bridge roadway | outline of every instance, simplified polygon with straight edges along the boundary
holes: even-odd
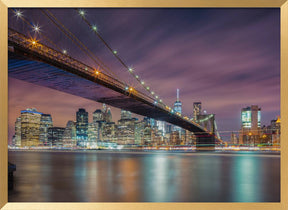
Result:
[[[8,76],[14,78],[38,85],[58,90],[70,94],[113,106],[121,109],[128,110],[134,113],[170,123],[176,125],[194,133],[197,139],[197,143],[202,144],[215,144],[215,137],[199,125],[191,121],[187,120],[176,114],[171,112],[168,107],[159,103],[155,104],[154,99],[134,89],[131,92],[124,83],[115,79],[108,75],[94,69],[62,53],[42,44],[37,43],[20,33],[9,29],[8,38]]]

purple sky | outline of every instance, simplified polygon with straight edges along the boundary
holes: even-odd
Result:
[[[133,67],[137,73],[163,100],[167,104],[172,106],[176,98],[176,89],[180,88],[180,99],[183,104],[183,113],[191,117],[193,102],[201,101],[203,109],[215,114],[219,131],[234,131],[240,129],[240,116],[241,108],[255,104],[262,108],[262,125],[268,124],[280,114],[280,9],[86,9],[87,19],[92,23],[96,24],[99,32],[112,48],[117,50],[119,55],[127,65]],[[75,120],[75,113],[81,106],[89,112],[91,122],[91,114],[96,108],[100,108],[102,104],[24,82],[9,77],[9,140],[14,133],[14,123],[21,110],[34,106],[40,112],[52,114],[53,121],[55,126],[65,126],[68,120]],[[74,9],[52,9],[53,14],[82,41],[122,79],[138,88],[139,86],[114,57],[108,51],[101,42],[81,19]],[[61,33],[38,9],[24,9],[22,14],[33,24],[39,24],[43,33],[54,41],[62,49],[66,49],[70,55],[92,66],[96,65],[75,47]],[[34,32],[10,11],[9,16],[9,27],[16,29],[27,34],[34,35]],[[119,120],[119,110],[112,109],[113,121]]]

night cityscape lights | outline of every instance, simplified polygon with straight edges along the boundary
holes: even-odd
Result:
[[[34,108],[21,111],[21,116],[16,119],[15,126],[15,134],[11,145],[12,147],[27,148],[33,147],[52,148],[56,149],[63,148],[85,149],[108,148],[128,148],[132,145],[137,146],[171,146],[184,145],[192,147],[196,145],[196,136],[191,132],[165,122],[145,117],[141,122],[137,118],[133,118],[130,111],[121,110],[121,119],[116,123],[112,121],[112,114],[110,108],[103,104],[103,109],[97,109],[93,114],[93,122],[88,122],[88,117],[89,113],[82,108],[79,109],[76,114],[76,121],[68,120],[66,127],[53,127],[52,115],[39,112]],[[280,118],[271,121],[271,125],[259,128],[260,116],[258,106],[253,105],[242,109],[242,117],[247,111],[251,117],[242,118],[242,127],[237,136],[235,131],[231,135],[230,143],[226,141],[223,145],[216,145],[215,149],[234,149],[237,144],[236,150],[249,148],[253,150],[262,148],[267,149],[264,145],[269,146],[280,146]],[[188,121],[192,121],[197,125],[208,122],[206,121],[212,118],[212,125],[216,127],[216,122],[213,114],[208,115],[201,112],[201,102],[194,102],[194,117],[191,119],[187,116],[182,117]],[[179,109],[179,93],[178,94],[176,105],[173,110],[169,106],[165,107],[178,115],[182,115],[174,109]],[[208,126],[203,129],[213,136],[213,132],[209,131]],[[227,143],[234,145],[231,148]],[[248,129],[246,123],[250,123]],[[255,121],[257,129],[254,128]],[[129,87],[129,91],[134,90]],[[255,147],[258,145],[262,145],[261,147]],[[157,104],[157,100],[153,103]]]

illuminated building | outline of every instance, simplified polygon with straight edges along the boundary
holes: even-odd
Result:
[[[180,135],[179,131],[173,131],[170,135],[170,140],[169,141],[170,145],[180,145],[181,142]]]
[[[63,145],[63,136],[65,128],[59,127],[52,127],[48,128],[48,145],[52,146],[52,147],[56,146],[58,147],[62,147]]]
[[[76,133],[77,145],[80,146],[85,147],[87,146],[88,136],[88,112],[84,111],[86,110],[82,108],[80,108],[76,114]]]
[[[174,104],[174,111],[179,113],[182,114],[182,103],[179,99],[179,89],[177,89],[177,99],[175,103]]]
[[[148,145],[150,145],[152,141],[153,135],[153,128],[152,130],[151,126],[148,126],[146,125],[143,132],[144,137],[143,142],[143,144]]]
[[[266,127],[267,126],[263,126],[262,131],[262,142],[264,143],[273,144],[275,146],[280,145],[281,124],[280,117],[279,117],[275,120],[271,120],[271,124]]]
[[[136,119],[134,118],[127,119],[126,116],[122,119],[122,110],[121,112],[121,119],[117,121],[119,122],[118,123],[116,135],[118,139],[118,144],[135,144],[135,123]],[[128,115],[130,115],[129,113]]]
[[[66,125],[63,135],[63,145],[64,147],[68,147],[71,148],[76,146],[76,122],[69,120]]]
[[[19,117],[16,119],[15,126],[15,146],[20,147],[21,147],[21,117]]]
[[[166,132],[166,125],[165,121],[157,121],[156,123],[159,131],[161,131],[161,135],[164,136],[165,136]]]
[[[166,129],[165,127],[166,133],[166,134],[170,134],[172,131],[172,126],[173,125],[166,123]]]
[[[112,122],[112,114],[110,108],[108,108],[106,113],[105,111],[105,121],[108,122]]]
[[[130,111],[127,111],[122,109],[121,112],[121,118],[122,120],[127,119],[131,119],[132,117],[132,115]]]
[[[144,131],[146,122],[144,121],[140,121],[142,122],[136,122],[135,125],[135,144],[141,145],[139,144],[144,144]]]
[[[231,144],[235,144],[236,146],[238,143],[238,141],[236,133],[232,132],[231,135],[231,136],[230,140]]]
[[[103,123],[102,134],[103,137],[102,137],[104,141],[108,141],[117,143],[116,132],[116,126],[114,122],[108,122],[104,124]]]
[[[104,120],[104,116],[102,110],[98,109],[94,111],[93,114],[93,122],[105,121]]]
[[[93,147],[94,149],[97,145],[97,140],[98,142],[101,138],[101,129],[100,125],[101,126],[100,122],[93,122],[88,124],[88,141],[87,146],[89,147]]]
[[[242,109],[241,112],[241,125],[242,123],[241,129],[239,135],[239,143],[242,144],[252,144],[254,145],[260,143],[261,122],[261,108],[260,108],[256,105],[252,105],[251,107],[247,107]]]
[[[42,113],[38,112],[37,111],[34,107],[33,109],[27,108],[29,109],[23,110],[21,112],[21,147],[30,146],[38,146],[39,144],[40,122]]]
[[[200,102],[194,102],[193,105],[193,118],[195,122],[196,120],[197,122],[198,118],[197,116],[201,115],[201,109],[202,103]]]
[[[100,109],[95,110],[93,114],[93,122],[112,122],[112,116],[110,108],[107,108],[105,104],[103,104],[103,108],[102,110]]]
[[[182,114],[182,103],[179,99],[179,89],[177,89],[177,98],[175,103],[174,104],[174,110],[177,114],[177,112],[180,114]],[[181,135],[182,128],[178,127],[179,126],[174,126],[173,132],[174,131],[178,131],[180,134]]]
[[[280,136],[281,132],[280,133],[281,129],[281,121],[279,116],[273,125],[272,126],[272,122],[271,121],[272,135],[272,143],[276,145],[280,145],[280,138],[281,134]]]
[[[146,117],[145,116],[143,120],[145,123],[145,125],[150,125],[148,126],[154,127],[156,125],[156,121],[152,118]]]
[[[41,115],[40,124],[40,128],[39,141],[41,145],[47,145],[48,143],[48,128],[53,127],[53,125],[52,118],[50,114],[43,114]]]
[[[102,113],[102,115],[103,121],[108,122],[112,122],[112,116],[110,108],[107,108],[106,104],[103,104]]]

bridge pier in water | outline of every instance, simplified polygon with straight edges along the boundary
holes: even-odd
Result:
[[[215,145],[216,141],[215,140],[215,136],[213,135],[201,135],[196,137],[196,150],[201,151],[208,151],[215,150]]]

